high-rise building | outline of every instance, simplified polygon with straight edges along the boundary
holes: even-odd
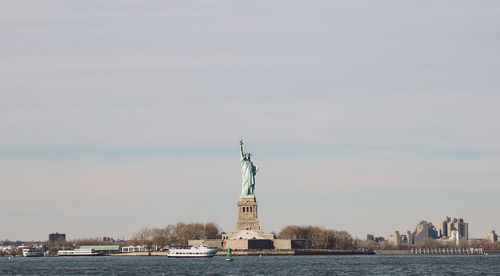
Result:
[[[55,233],[49,234],[49,241],[52,242],[65,242],[66,240],[66,234],[61,234],[57,232]]]
[[[413,234],[413,240],[414,244],[417,244],[424,241],[427,238],[437,239],[438,237],[438,232],[432,223],[423,220],[416,225],[416,228]]]
[[[389,236],[388,241],[389,244],[393,246],[399,246],[401,243],[401,236],[399,232],[399,231],[396,230],[393,234],[394,235]]]
[[[406,231],[406,234],[400,234],[399,231],[395,231],[393,235],[389,236],[388,241],[390,245],[397,246],[403,244],[412,245],[413,243],[413,235],[410,231]]]
[[[451,218],[447,216],[447,217],[444,218],[440,225],[441,235],[441,237],[449,237],[450,235],[451,230],[448,230],[448,224],[451,220]]]
[[[414,237],[412,233],[410,232],[412,231],[407,231],[405,236],[404,238],[404,242],[410,245],[413,244],[414,244]]]
[[[497,242],[498,240],[498,236],[495,232],[494,230],[490,230],[487,235],[486,238],[487,241],[490,242]]]
[[[467,239],[468,241],[468,223],[464,222],[465,221],[461,218],[451,218],[447,216],[443,220],[440,225],[441,229],[441,236],[445,238],[450,238],[452,230],[457,230],[459,235],[460,240],[461,239]]]

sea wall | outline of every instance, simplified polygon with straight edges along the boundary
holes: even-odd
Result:
[[[388,255],[407,255],[412,254],[411,251],[412,250],[374,250],[375,254]]]

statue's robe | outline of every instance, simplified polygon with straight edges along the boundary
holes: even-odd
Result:
[[[257,173],[258,169],[251,161],[246,159],[242,156],[241,161],[242,188],[241,197],[253,197],[254,195],[255,183],[255,174]]]

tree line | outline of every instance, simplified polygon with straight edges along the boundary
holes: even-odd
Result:
[[[206,223],[189,223],[179,222],[176,224],[170,224],[163,228],[159,228],[155,227],[151,228],[144,228],[135,233],[132,238],[128,243],[131,245],[145,245],[150,248],[154,246],[161,248],[174,244],[187,244],[188,240],[203,239],[219,239],[222,235],[220,227],[215,223],[210,222]]]
[[[279,233],[277,238],[284,239],[301,239],[306,240],[307,247],[311,249],[330,249],[347,250],[354,249],[355,245],[351,236],[347,231],[340,231],[331,229],[327,229],[323,227],[310,225],[306,226],[290,225],[286,225]]]

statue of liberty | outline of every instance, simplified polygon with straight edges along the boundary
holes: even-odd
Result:
[[[240,198],[255,198],[254,192],[255,188],[255,175],[259,169],[259,168],[252,163],[251,158],[251,153],[243,153],[243,142],[244,141],[240,140],[241,165],[242,166],[241,170],[242,180],[242,190]]]

